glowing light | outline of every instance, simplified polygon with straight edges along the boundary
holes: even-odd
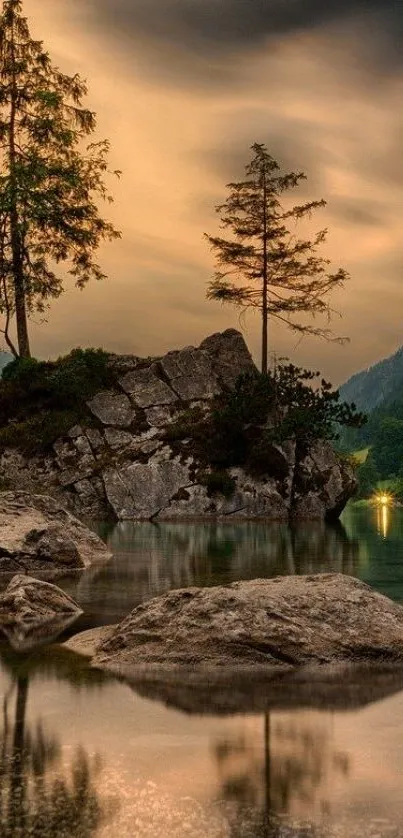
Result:
[[[385,492],[381,492],[373,496],[373,501],[376,505],[380,506],[385,507],[389,506],[393,504],[393,496]]]

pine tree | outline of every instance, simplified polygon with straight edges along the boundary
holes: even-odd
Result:
[[[317,252],[326,240],[327,230],[320,231],[311,239],[300,239],[290,230],[288,225],[310,215],[314,210],[325,206],[325,200],[314,201],[287,209],[281,203],[282,194],[295,188],[307,177],[302,173],[281,174],[278,163],[269,155],[265,145],[256,143],[251,148],[253,155],[245,170],[245,177],[243,181],[228,184],[229,194],[225,202],[215,209],[220,215],[222,228],[232,231],[231,240],[205,234],[216,257],[217,271],[209,285],[207,294],[209,298],[232,303],[242,309],[254,308],[259,310],[262,318],[262,372],[268,372],[268,322],[270,317],[274,317],[296,332],[332,338],[330,330],[309,325],[298,317],[302,314],[330,316],[331,311],[327,298],[331,291],[344,283],[349,275],[342,269],[329,274],[330,261]]]
[[[31,38],[27,19],[22,15],[22,0],[3,0],[0,30],[0,309],[6,321],[3,331],[10,350],[22,357],[30,357],[28,318],[32,312],[45,310],[51,298],[59,296],[63,290],[63,278],[57,267],[64,264],[78,287],[82,289],[91,278],[102,279],[104,275],[95,259],[95,254],[102,240],[110,240],[120,236],[111,224],[101,217],[98,206],[100,199],[111,201],[103,179],[108,170],[109,141],[87,144],[96,127],[96,116],[82,104],[87,92],[86,83],[78,76],[67,76],[54,67],[42,43]],[[18,351],[14,347],[9,335],[10,319],[16,317]]]

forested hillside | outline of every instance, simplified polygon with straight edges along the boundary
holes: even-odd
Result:
[[[371,367],[352,376],[340,389],[342,399],[348,402],[354,402],[359,410],[368,412],[394,398],[401,388],[403,394],[403,346],[393,355],[384,359]]]
[[[339,389],[343,399],[353,402],[368,414],[368,423],[360,429],[344,429],[340,440],[342,449],[351,453],[361,451],[360,458],[365,461],[359,467],[360,493],[362,497],[366,497],[373,492],[382,481],[389,480],[395,493],[403,496],[403,346],[392,356],[387,358],[365,371],[356,374]]]

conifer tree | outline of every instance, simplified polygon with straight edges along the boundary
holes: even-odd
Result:
[[[254,308],[260,311],[262,322],[261,370],[265,373],[268,367],[268,319],[274,317],[296,332],[332,338],[330,330],[308,324],[300,315],[331,315],[331,310],[327,299],[330,292],[345,282],[349,275],[341,268],[334,273],[329,272],[330,261],[318,253],[326,238],[328,230],[322,230],[310,239],[299,238],[289,228],[290,224],[310,215],[313,211],[326,205],[323,199],[288,208],[283,206],[281,200],[284,193],[297,187],[307,177],[302,173],[281,174],[278,163],[272,158],[263,144],[252,144],[252,159],[246,167],[244,180],[228,184],[229,194],[225,202],[215,209],[220,214],[222,228],[231,230],[232,239],[205,235],[216,257],[217,271],[209,285],[207,294],[209,298],[232,303],[242,309]]]
[[[110,200],[104,181],[108,168],[109,142],[105,141],[87,144],[96,127],[96,116],[82,105],[87,92],[86,83],[77,75],[68,77],[53,65],[41,42],[31,37],[27,20],[23,15],[22,0],[3,0],[0,28],[0,309],[5,319],[3,331],[10,350],[22,357],[30,357],[28,318],[33,311],[44,311],[50,299],[61,294],[66,273],[71,275],[79,288],[83,288],[91,278],[102,279],[104,275],[95,259],[95,254],[102,240],[110,240],[120,235],[111,224],[101,217],[98,205],[100,199]],[[9,335],[10,319],[15,316],[18,350],[14,346]]]

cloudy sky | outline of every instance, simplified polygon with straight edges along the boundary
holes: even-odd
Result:
[[[89,81],[89,106],[98,113],[99,136],[112,140],[112,165],[123,170],[122,181],[110,184],[116,199],[110,215],[123,232],[123,240],[103,247],[100,260],[109,279],[79,292],[71,288],[52,306],[47,324],[33,325],[33,350],[39,356],[54,356],[76,345],[100,345],[115,351],[156,354],[181,345],[196,344],[209,333],[239,324],[237,311],[205,299],[206,284],[213,271],[213,260],[202,235],[218,231],[214,206],[226,198],[225,183],[241,178],[252,142],[263,142],[284,168],[303,169],[308,178],[297,200],[324,197],[329,205],[312,220],[313,229],[330,228],[326,255],[351,273],[351,281],[332,301],[343,317],[334,321],[334,331],[352,339],[345,347],[307,339],[297,345],[295,336],[282,327],[272,326],[272,349],[297,363],[319,368],[336,383],[395,350],[403,341],[403,170],[401,161],[403,140],[403,7],[399,0],[238,0],[24,0],[33,35],[44,40],[55,62],[66,72],[79,72]],[[259,322],[251,316],[242,327],[256,358],[259,350]]]

